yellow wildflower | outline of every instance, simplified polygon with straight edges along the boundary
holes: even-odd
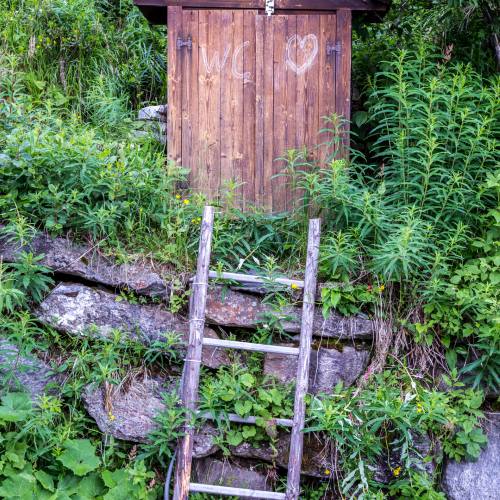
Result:
[[[111,412],[108,413],[111,417],[112,413]]]
[[[114,420],[114,416],[112,415],[110,418],[111,422],[112,421]]]
[[[184,202],[185,205],[189,205],[189,200],[185,199]]]
[[[196,219],[199,221],[201,221],[201,218]]]
[[[330,472],[331,471],[327,470],[326,469],[325,474],[330,474]]]
[[[384,290],[386,288],[382,285],[380,288],[380,290]]]
[[[176,198],[179,199],[180,199],[181,196],[180,195],[176,195]]]
[[[40,45],[37,45],[37,48],[40,48]]]
[[[195,219],[192,219],[193,224],[195,221]]]

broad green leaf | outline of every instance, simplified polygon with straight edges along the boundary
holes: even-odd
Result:
[[[251,387],[255,383],[255,379],[254,378],[251,374],[247,373],[244,373],[240,378],[241,383],[245,385],[247,387]]]
[[[238,446],[243,440],[243,436],[241,432],[237,432],[233,430],[231,430],[227,437],[227,441],[229,445],[236,446]]]
[[[83,478],[79,486],[78,495],[83,498],[93,500],[99,497],[102,497],[106,491],[106,486],[105,488],[104,482],[97,473],[95,473]]]
[[[54,482],[52,477],[44,471],[41,470],[34,473],[36,478],[41,484],[44,488],[51,491],[52,493],[54,490]]]
[[[252,403],[249,399],[245,401],[237,401],[235,404],[235,409],[237,413],[241,416],[242,416],[249,412],[252,408]]]
[[[0,496],[9,500],[32,500],[33,498],[34,484],[28,480],[20,476],[13,476],[8,478],[2,483],[2,487],[0,487]]]
[[[14,422],[24,420],[32,408],[31,403],[31,399],[29,395],[25,393],[10,393],[2,398],[2,404],[0,407],[0,420],[10,421]]]
[[[96,448],[91,444],[89,440],[83,439],[85,440],[67,441],[63,443],[66,449],[58,459],[65,467],[69,469],[77,475],[81,476],[86,474],[91,471],[95,470],[99,465],[99,458],[95,456]]]
[[[256,430],[254,426],[243,426],[243,430],[242,435],[244,439],[247,439],[256,435]]]

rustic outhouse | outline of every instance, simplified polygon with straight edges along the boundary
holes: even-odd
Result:
[[[352,16],[354,11],[365,11],[374,21],[381,20],[392,0],[133,0],[151,25],[168,24],[168,93],[167,156],[191,170],[190,181],[193,187],[214,197],[224,187],[222,180],[236,179],[244,183],[239,189],[242,198],[275,209],[288,208],[291,190],[283,185],[288,181],[285,177],[273,177],[284,168],[284,161],[276,161],[288,149],[315,146],[328,140],[327,133],[317,134],[325,126],[323,117],[335,113],[349,119],[351,99],[351,48]],[[312,157],[321,153],[318,149],[313,149]]]

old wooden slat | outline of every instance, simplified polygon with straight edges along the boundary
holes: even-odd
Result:
[[[187,51],[187,47],[183,47],[180,52],[183,52],[183,74],[182,97],[182,167],[190,169],[190,182],[194,183],[199,164],[197,147],[198,143],[198,58],[199,54],[198,47],[198,31],[199,15],[197,10],[182,11],[182,41],[187,41],[190,36],[192,43],[192,49]]]
[[[235,177],[241,178],[241,155],[243,140],[243,83],[241,79],[235,77],[232,70],[232,56],[234,49],[242,43],[243,35],[243,12],[238,10],[221,11],[221,52],[221,71],[220,75],[221,83],[221,113],[220,117],[221,129],[221,145],[220,149],[221,157],[220,164],[221,188],[225,189],[223,182]]]
[[[306,405],[304,400],[308,389],[309,368],[316,290],[321,224],[321,219],[311,219],[309,227],[303,307],[300,340],[300,352],[298,362],[294,407],[294,414],[290,445],[286,496],[286,500],[298,500],[300,490],[299,486],[301,465],[303,452],[303,443]]]
[[[285,494],[268,491],[252,490],[241,488],[237,488],[222,486],[191,483],[191,491],[209,493],[219,495],[228,495],[247,498],[254,498],[272,500],[285,500]]]
[[[244,42],[245,46],[243,52],[244,107],[244,138],[243,155],[242,176],[241,180],[245,183],[242,187],[243,199],[252,202],[255,200],[255,113],[256,91],[256,35],[255,31],[256,27],[256,10],[244,10]]]
[[[335,13],[331,15],[320,17],[319,59],[320,63],[319,86],[319,116],[318,131],[327,128],[331,128],[331,126],[325,123],[325,118],[336,112],[336,66],[337,52],[330,52],[330,56],[326,54],[327,43],[334,47],[337,40],[336,29],[337,22]],[[318,137],[318,155],[320,162],[320,166],[324,167],[326,158],[332,152],[333,146],[328,145],[333,138],[333,134],[329,132],[322,132]]]
[[[299,348],[287,347],[263,344],[259,344],[237,341],[231,341],[220,339],[203,338],[203,345],[217,347],[237,349],[258,352],[264,352],[284,354],[295,355],[299,355]]]
[[[265,284],[266,282],[262,277],[254,275],[249,275],[238,273],[223,272],[220,277],[224,279],[233,280],[253,284]],[[296,280],[292,280],[284,278],[276,278],[276,283],[289,286],[294,285],[300,288],[304,288],[304,281]],[[209,278],[218,278],[219,276],[218,272],[214,271],[209,271]]]
[[[197,183],[200,191],[206,193],[209,199],[217,196],[219,190],[220,174],[220,71],[221,55],[220,44],[221,10],[200,10],[199,15],[199,140],[199,156],[200,170]]]
[[[387,13],[389,1],[383,0],[316,0],[312,2],[309,0],[275,0],[275,12],[279,14],[279,9],[304,10],[341,10],[378,11],[382,13]],[[211,9],[215,8],[226,9],[262,9],[262,0],[134,0],[134,4],[140,8],[146,15],[147,7],[154,7],[177,6],[196,8],[206,8]]]
[[[176,43],[168,44],[168,91],[167,138],[167,158],[181,165],[182,159],[182,87],[183,83],[182,74],[182,59],[185,51],[178,51]],[[182,37],[182,7],[168,7],[168,31],[172,39],[176,41],[178,36]]]
[[[351,51],[352,15],[351,11],[341,11],[337,13],[337,42],[340,42],[341,48],[341,54],[337,55],[336,82],[336,104],[337,114],[347,120],[350,120],[351,90]],[[343,147],[347,147],[349,140],[348,132],[350,129],[349,121],[344,125],[343,130],[348,133],[342,136],[342,142]]]
[[[320,20],[318,15],[298,15],[297,20],[297,37],[301,37],[299,46],[297,48],[297,66],[299,70],[297,74],[296,130],[296,146],[299,150],[306,146],[309,152],[306,159],[311,162],[315,161],[317,154],[316,147],[318,136],[319,97],[318,93],[319,79],[319,60]],[[304,196],[304,190],[297,190],[293,195],[296,203]],[[305,167],[298,167],[298,170],[304,170]]]
[[[228,414],[229,420],[230,422],[234,422],[250,424],[255,424],[258,417],[251,416],[246,418],[241,417],[235,414]],[[292,427],[294,421],[290,419],[281,419],[276,419],[276,424],[288,427]],[[205,413],[203,414],[198,414],[197,417],[198,418],[214,419],[210,413]],[[225,420],[225,417],[223,415],[219,415],[222,420]]]
[[[203,212],[196,278],[193,284],[194,293],[192,317],[190,321],[190,334],[188,350],[186,360],[182,404],[189,411],[196,412],[196,401],[198,397],[199,377],[201,361],[203,335],[208,278],[213,228],[214,208],[206,205]],[[179,438],[177,450],[177,463],[174,482],[174,500],[188,500],[192,458],[193,440],[195,428],[188,424],[186,428],[186,435]],[[191,418],[190,412],[186,417]]]
[[[274,143],[273,137],[274,123],[274,61],[273,57],[274,43],[274,16],[256,16],[256,23],[256,116],[255,131],[256,141],[256,162],[255,195],[256,203],[265,205],[268,209],[272,208],[273,191],[272,184],[274,153],[273,147]]]

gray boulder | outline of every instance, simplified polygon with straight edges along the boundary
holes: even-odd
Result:
[[[14,242],[8,242],[12,235],[5,233],[5,226],[0,226],[0,259],[7,263],[17,261],[20,251],[31,252],[36,256],[42,254],[46,254],[38,263],[49,267],[55,272],[80,277],[93,282],[99,283],[113,287],[128,288],[141,295],[148,295],[152,294],[168,298],[170,293],[160,276],[146,266],[138,263],[117,265],[108,259],[100,256],[96,249],[88,245],[76,247],[68,240],[61,238],[53,238],[45,234],[40,233],[36,234],[29,244],[22,247],[15,246]]]
[[[159,412],[164,412],[167,408],[161,393],[176,391],[177,382],[173,381],[168,382],[159,378],[153,379],[149,378],[141,380],[134,379],[118,386],[105,383],[98,387],[93,388],[89,386],[82,396],[85,409],[96,422],[102,433],[123,440],[141,443],[148,443],[148,433],[159,428],[160,424],[154,421],[154,418],[159,416]],[[198,429],[194,438],[193,457],[204,457],[212,454],[219,449],[218,445],[212,444],[213,438],[217,432],[210,422],[205,422]]]
[[[286,430],[278,429],[278,441],[274,444],[276,451],[272,449],[271,445],[267,442],[262,442],[259,448],[255,448],[251,443],[243,442],[237,446],[229,446],[232,455],[235,456],[254,459],[274,463],[284,468],[288,469],[290,442],[290,432]],[[325,446],[324,442],[320,441],[311,433],[306,433],[304,437],[303,459],[301,465],[301,473],[307,475],[315,477],[324,478],[330,477],[325,472],[332,468],[328,465],[333,461],[330,455],[330,446]]]
[[[167,105],[157,105],[153,106],[148,106],[143,108],[139,110],[138,115],[138,120],[142,121],[157,120],[167,122]]]
[[[213,286],[208,290],[206,308],[206,321],[213,324],[255,329],[257,320],[262,319],[261,313],[268,313],[272,311],[272,307],[266,304],[258,297],[228,289],[222,301],[223,286]],[[320,307],[316,307],[314,316],[313,329],[313,335],[329,337],[361,339],[366,338],[373,338],[374,332],[374,326],[372,321],[363,318],[359,315],[348,318],[333,310],[327,320],[323,316]],[[285,320],[281,322],[285,332],[292,333],[300,333],[302,313],[302,307],[296,306],[286,307],[284,314],[297,318],[297,321]]]
[[[198,483],[210,485],[227,486],[237,488],[246,488],[252,490],[269,491],[272,489],[266,480],[267,476],[265,469],[257,460],[248,460],[232,457],[207,457],[193,460],[192,467],[192,481]]]
[[[489,439],[488,447],[480,453],[477,462],[469,462],[446,459],[442,474],[441,487],[448,500],[500,500],[500,412],[484,412],[486,418],[482,422],[485,433]]]
[[[118,295],[79,284],[67,283],[60,283],[40,305],[35,312],[36,317],[41,321],[52,326],[59,331],[78,336],[92,325],[98,328],[101,334],[106,335],[113,330],[122,330],[127,332],[130,338],[137,340],[137,331],[141,334],[145,341],[164,340],[162,333],[169,333],[174,332],[181,336],[180,341],[186,344],[177,346],[179,351],[186,352],[189,339],[189,323],[180,321],[175,315],[165,310],[163,303],[157,306],[141,305],[135,305],[123,300],[117,302]],[[230,364],[230,360],[227,354],[223,349],[215,347],[203,347],[202,362],[206,367],[217,368]],[[209,338],[218,338],[215,332],[206,326],[203,335]]]
[[[56,387],[47,388],[48,384],[60,385],[63,381],[64,377],[61,375],[48,375],[52,371],[51,367],[38,358],[33,354],[28,357],[19,355],[19,348],[4,338],[0,338],[0,394],[12,389],[17,391],[23,388],[29,393],[32,400],[36,401],[45,393],[52,395],[57,393]]]
[[[316,394],[320,393],[333,394],[334,386],[342,380],[344,389],[353,384],[363,372],[367,365],[370,354],[368,350],[357,350],[352,347],[344,346],[339,349],[311,349],[309,375],[309,393]],[[266,353],[264,360],[264,372],[268,375],[274,376],[286,384],[291,384],[296,377],[299,357],[282,354]],[[285,346],[291,346],[291,344],[281,344]]]

